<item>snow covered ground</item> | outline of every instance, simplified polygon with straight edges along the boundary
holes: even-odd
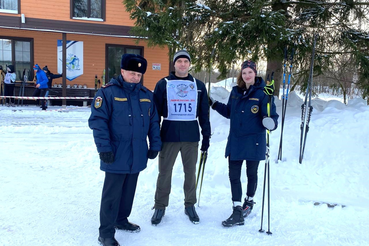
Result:
[[[172,190],[169,206],[161,224],[152,227],[150,220],[153,213],[154,196],[157,174],[157,159],[148,161],[148,167],[140,175],[132,213],[129,220],[141,226],[141,232],[135,234],[118,231],[115,236],[121,245],[145,246],[150,245],[197,246],[212,245],[216,246],[257,245],[294,245],[369,245],[369,197],[369,139],[369,107],[362,99],[352,99],[346,107],[340,100],[328,100],[327,95],[320,95],[320,99],[313,99],[314,110],[312,116],[303,163],[298,163],[302,98],[292,92],[289,98],[283,138],[283,161],[277,162],[280,134],[280,127],[271,134],[271,161],[270,165],[271,179],[271,236],[259,232],[260,227],[264,166],[264,162],[260,162],[258,188],[255,198],[256,204],[252,213],[246,220],[245,225],[232,228],[221,227],[221,221],[229,217],[232,211],[230,188],[228,177],[227,160],[223,157],[229,128],[229,121],[211,110],[212,139],[205,171],[200,204],[197,208],[201,224],[193,225],[184,213],[183,174],[180,156],[174,168]],[[51,107],[45,112],[34,106],[12,108],[0,106],[0,245],[22,246],[27,245],[89,246],[98,245],[99,209],[104,173],[99,170],[99,158],[87,121],[91,110],[86,107]],[[211,92],[215,99],[226,102],[229,94],[224,88],[213,86]],[[315,206],[313,202],[326,202],[339,205],[331,209],[326,204]],[[245,191],[246,183],[245,166],[242,176]],[[263,229],[267,229],[267,215],[265,211]],[[281,113],[281,100],[276,100],[277,108]]]

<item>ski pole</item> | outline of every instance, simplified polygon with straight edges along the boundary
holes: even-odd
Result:
[[[282,141],[284,121],[284,117],[285,113],[284,111],[286,102],[285,101],[285,87],[286,73],[287,67],[286,69],[287,63],[287,47],[284,47],[284,54],[283,71],[283,86],[282,101],[282,105],[281,109],[282,113],[281,122],[282,123],[281,130],[281,134],[280,143],[279,147],[278,160],[282,160]]]
[[[316,44],[317,34],[314,34],[314,37],[312,53],[310,68],[310,72],[307,85],[304,103],[303,103],[301,107],[302,107],[302,120],[300,128],[301,130],[300,142],[300,146],[299,163],[302,164],[303,157],[306,143],[307,133],[309,129],[309,123],[313,107],[311,105],[311,97],[312,91],[313,75],[314,61]]]
[[[270,230],[270,170],[269,166],[270,160],[270,151],[269,146],[270,148],[270,142],[269,144],[270,138],[269,136],[271,131],[267,130],[266,149],[265,167],[264,174],[264,180],[263,191],[262,204],[261,225],[259,232],[265,232],[262,228],[263,222],[264,209],[265,193],[266,181],[268,185],[268,230],[266,233],[269,235],[273,234]],[[270,110],[272,99],[274,88],[274,80],[272,79],[271,83],[264,88],[264,92],[268,95],[269,95],[269,100],[267,104],[267,114],[269,118],[270,116]],[[268,175],[268,180],[267,178]]]
[[[200,199],[202,187],[204,173],[205,165],[207,158],[207,151],[202,151],[201,153],[199,167],[197,179],[196,184],[196,189],[197,189],[199,177],[200,177],[200,173],[201,171],[200,187],[198,199],[198,207],[200,203]]]
[[[290,69],[288,77],[286,93],[285,100],[286,101],[284,107],[285,107],[283,113],[284,111],[284,116],[282,117],[285,117],[287,105],[289,90],[292,73],[293,61],[294,52],[294,48],[292,48],[290,59]]]
[[[292,48],[291,55],[289,59],[290,61],[290,69],[288,77],[287,85],[286,89],[286,93],[284,97],[282,108],[282,122],[281,129],[280,144],[278,156],[278,160],[282,160],[283,139],[284,125],[286,113],[287,108],[289,91],[291,78],[292,74],[293,59],[294,53],[294,48]]]

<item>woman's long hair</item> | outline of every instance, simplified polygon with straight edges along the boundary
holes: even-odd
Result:
[[[242,70],[241,70],[237,77],[237,83],[238,87],[242,89],[246,89],[246,84],[243,79],[242,76]]]

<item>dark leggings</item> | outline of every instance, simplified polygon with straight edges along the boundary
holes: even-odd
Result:
[[[34,97],[45,97],[47,92],[48,92],[48,88],[42,89],[36,88],[33,94]],[[42,109],[46,109],[47,108],[46,101],[48,100],[43,99],[39,100],[38,101],[39,104],[39,101],[41,101],[41,103]]]
[[[240,180],[243,160],[237,160],[233,161],[229,160],[229,176],[231,187],[232,197],[232,201],[241,201],[242,197],[242,191],[241,178]],[[246,161],[247,187],[247,191],[246,195],[250,197],[254,197],[257,187],[257,173],[258,169],[259,161]]]

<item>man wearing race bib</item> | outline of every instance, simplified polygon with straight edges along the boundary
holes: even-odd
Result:
[[[174,56],[173,62],[175,71],[168,76],[160,80],[156,85],[154,92],[154,100],[160,117],[164,117],[161,123],[161,139],[163,143],[161,151],[159,155],[159,172],[156,189],[155,198],[155,211],[151,221],[153,225],[159,224],[164,216],[166,207],[168,206],[171,187],[172,172],[174,164],[179,152],[181,152],[183,167],[185,175],[184,183],[185,205],[185,213],[194,224],[199,223],[199,218],[195,210],[194,204],[197,202],[196,195],[196,167],[200,137],[199,124],[201,128],[202,140],[201,151],[207,151],[211,133],[209,117],[209,106],[206,88],[203,82],[192,77],[189,73],[191,59],[189,53],[185,50],[179,50]]]

